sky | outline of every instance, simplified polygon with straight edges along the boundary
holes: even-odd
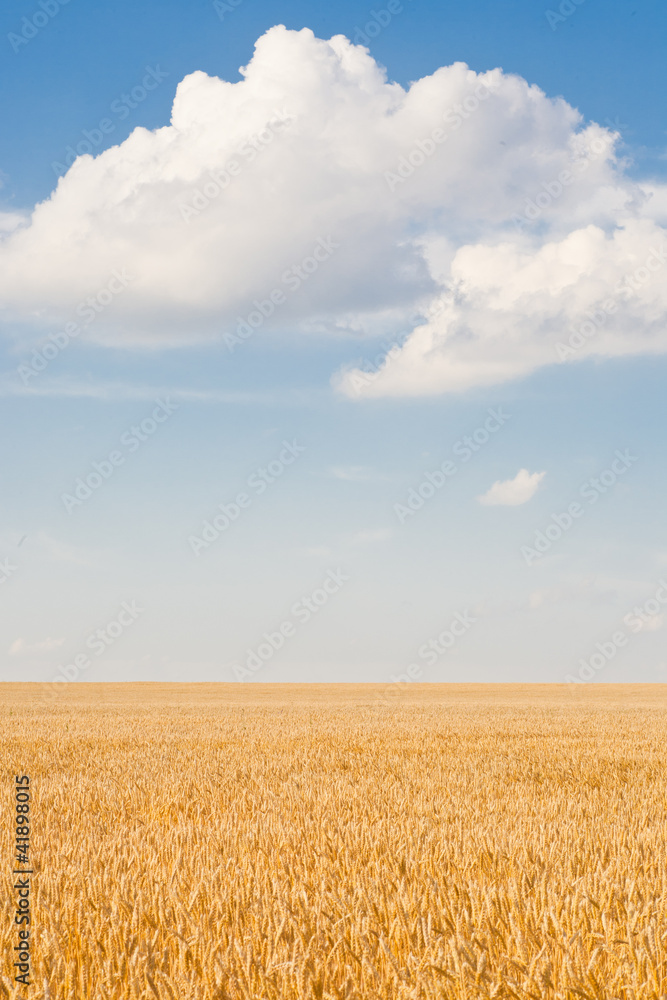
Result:
[[[255,0],[98,4],[9,1],[0,15],[2,118],[0,157],[0,399],[4,485],[0,507],[0,679],[44,681],[44,696],[54,700],[66,684],[87,681],[371,681],[384,683],[389,698],[415,681],[651,682],[667,680],[664,383],[667,372],[667,194],[661,46],[667,13],[659,2],[488,2],[272,3]]]

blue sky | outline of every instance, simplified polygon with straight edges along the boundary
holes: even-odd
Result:
[[[2,679],[40,680],[374,680],[388,683],[403,675],[431,681],[663,681],[665,676],[662,584],[667,575],[664,505],[665,283],[660,271],[667,208],[659,46],[667,16],[659,3],[537,5],[533,3],[403,4],[280,5],[247,0],[218,12],[212,3],[115,4],[113,10],[69,0],[26,40],[39,4],[7,3],[2,14],[3,153],[0,162],[0,296],[4,315],[0,380],[5,478],[0,523]],[[97,307],[96,320],[67,342],[61,333],[90,293]],[[95,158],[81,157],[52,197],[66,150],[92,138]],[[195,203],[195,193],[236,158],[240,165],[227,188]],[[561,364],[555,348],[581,329],[590,314],[599,328]],[[237,330],[278,290],[283,297],[247,340]],[[362,43],[368,37],[369,57],[325,41],[339,34]],[[562,170],[585,161],[584,179],[560,184]],[[65,345],[35,364],[51,333]],[[442,69],[464,61],[476,75]],[[238,152],[254,137],[257,156]],[[522,494],[520,470],[535,478]],[[429,140],[445,120],[448,136]]]

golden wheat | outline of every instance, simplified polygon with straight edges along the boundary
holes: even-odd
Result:
[[[374,686],[90,685],[70,685],[46,706],[40,685],[2,685],[2,722],[3,966],[0,972],[0,996],[63,1000],[312,1000],[403,1000],[495,998],[656,1000],[667,995],[666,737],[667,691],[661,686],[591,687],[414,685],[385,700]],[[14,773],[27,772],[32,780],[34,987],[16,992],[10,958],[16,934],[10,872]]]

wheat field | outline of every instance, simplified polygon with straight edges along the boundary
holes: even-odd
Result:
[[[40,684],[3,684],[1,690],[3,890],[1,996],[57,1000],[288,1000],[403,1000],[497,998],[647,1000],[667,996],[667,787],[666,783],[667,691],[664,686],[416,685],[391,691],[371,685],[69,685],[46,705]],[[11,863],[14,774],[24,771],[32,781],[34,985],[16,991],[11,967],[14,938]]]

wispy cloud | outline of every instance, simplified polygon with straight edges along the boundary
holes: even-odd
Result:
[[[344,481],[353,482],[365,482],[382,481],[387,478],[372,467],[357,465],[349,465],[347,466],[336,466],[332,467],[327,470],[327,475],[332,478]]]
[[[310,401],[316,391],[308,389],[270,392],[254,392],[198,389],[189,387],[155,386],[145,384],[115,381],[83,381],[66,377],[46,379],[34,384],[23,385],[14,372],[0,373],[0,397],[19,396],[66,398],[83,398],[102,401],[120,401],[125,400],[152,401],[159,397],[169,396],[181,401],[207,404],[278,405],[285,403],[296,405]]]
[[[47,637],[46,639],[32,644],[28,643],[22,638],[17,638],[10,646],[8,651],[11,656],[38,654],[51,651],[60,647],[65,642],[65,638],[57,638]]]
[[[369,529],[358,532],[349,539],[350,546],[362,546],[379,542],[384,541],[391,537],[393,533],[390,529],[380,528],[376,529]]]
[[[65,562],[83,566],[97,566],[101,564],[104,558],[101,552],[86,549],[63,542],[43,532],[38,532],[32,538],[34,544],[45,553],[47,557],[57,562]]]

